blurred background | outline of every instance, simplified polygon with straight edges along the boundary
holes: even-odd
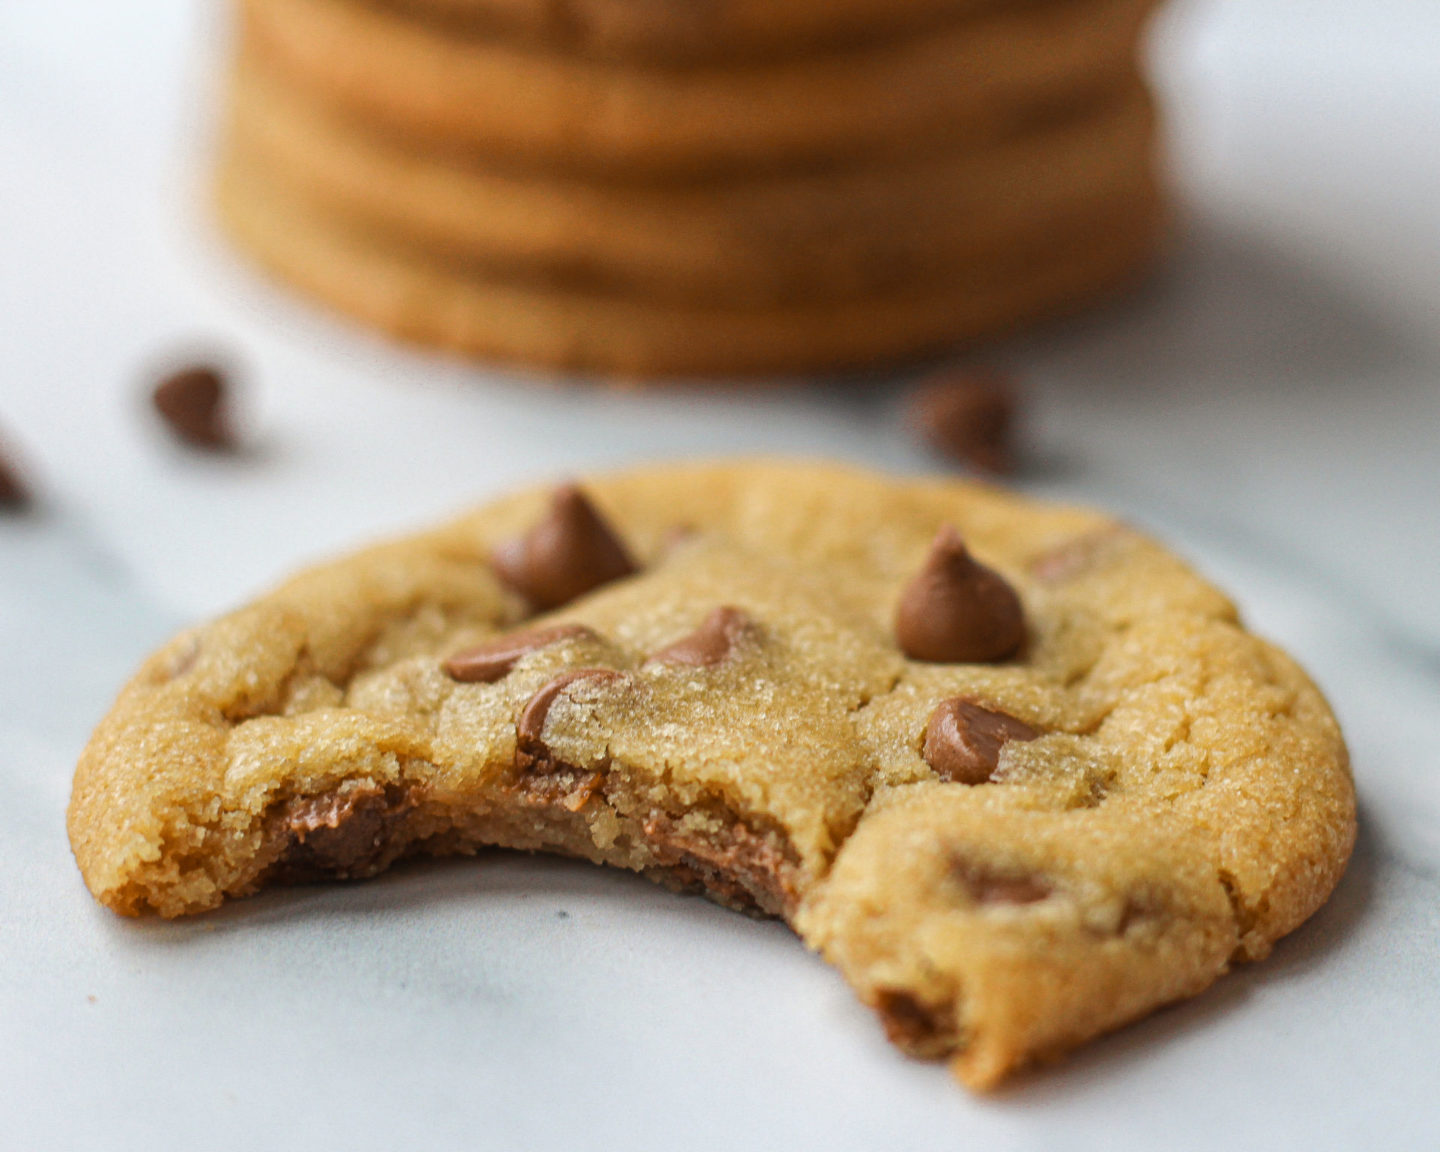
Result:
[[[232,602],[303,554],[413,522],[526,476],[657,455],[744,450],[828,452],[906,469],[935,465],[901,428],[902,387],[827,385],[736,396],[717,390],[623,393],[572,387],[399,349],[270,284],[219,240],[207,210],[207,167],[227,46],[223,5],[139,0],[123,7],[61,0],[0,11],[0,269],[6,320],[0,335],[0,433],[33,472],[33,485],[105,526],[112,543],[159,592],[198,613]],[[1335,0],[1175,0],[1153,22],[1149,56],[1163,103],[1177,212],[1170,249],[1156,274],[1120,302],[974,355],[1014,369],[1026,395],[1027,463],[1019,482],[1144,515],[1151,502],[1232,529],[1317,570],[1400,631],[1440,644],[1440,605],[1427,579],[1440,565],[1440,537],[1428,520],[1440,480],[1440,212],[1439,85],[1440,13],[1425,0],[1358,6]],[[160,368],[195,354],[226,357],[238,370],[252,455],[240,466],[167,456],[146,424],[140,394]],[[201,519],[212,526],[205,553],[177,557],[164,547]]]
[[[953,468],[918,443],[904,421],[911,374],[755,388],[621,389],[481,365],[399,346],[271,284],[217,235],[205,190],[230,22],[223,5],[192,0],[9,0],[0,6],[0,445],[36,497],[30,513],[0,519],[0,714],[14,875],[0,881],[6,936],[0,1065],[27,1102],[0,1123],[35,1147],[139,1146],[157,1132],[181,1139],[216,1109],[231,1140],[346,1134],[357,1148],[386,1128],[367,1103],[340,1121],[248,1058],[290,1034],[266,1003],[303,1011],[305,965],[358,955],[364,995],[407,1006],[429,953],[462,985],[474,958],[443,935],[446,918],[491,931],[454,870],[437,873],[446,899],[395,917],[397,937],[383,940],[346,912],[400,904],[416,879],[381,882],[374,896],[288,897],[219,921],[222,933],[261,914],[267,945],[197,944],[199,928],[116,926],[85,902],[59,826],[73,757],[130,667],[174,628],[251,596],[300,562],[441,516],[521,482],[657,457],[746,452],[822,454],[908,473]],[[687,910],[687,962],[759,964],[774,983],[761,1019],[731,1025],[765,1039],[767,1088],[736,1071],[728,1048],[691,1055],[715,1082],[757,1101],[744,1115],[800,1146],[823,1135],[839,1148],[898,1133],[930,1147],[958,1129],[1013,1148],[1068,1133],[1076,1146],[1201,1145],[1208,1125],[1278,1146],[1343,1147],[1362,1132],[1417,1148],[1440,1133],[1430,1076],[1440,1033],[1432,976],[1440,944],[1436,688],[1440,688],[1440,274],[1440,7],[1431,0],[1171,0],[1153,21],[1146,53],[1162,103],[1175,217],[1164,260],[1129,294],[965,355],[1013,372],[1023,400],[1017,486],[1039,496],[1101,504],[1167,537],[1228,585],[1257,624],[1305,659],[1335,701],[1355,750],[1368,831],[1330,919],[1210,1002],[1142,1026],[1021,1101],[1025,1115],[974,1102],[871,1045],[861,1061],[818,1084],[784,1061],[793,1003],[818,1005],[850,1029],[865,1029],[781,934]],[[455,1068],[495,1070],[447,1033],[444,1065],[405,1027],[373,1028],[328,992],[286,1057],[335,1094],[335,1068],[384,1081],[350,1051],[370,1043],[414,1061],[397,1115],[415,1122],[422,1099],[447,1118],[435,1146],[464,1146],[473,1109],[496,1105],[488,1087],[465,1104]],[[207,456],[172,444],[148,407],[149,388],[167,369],[199,358],[224,362],[238,388],[243,449]],[[203,1087],[160,1124],[128,1107],[181,1075],[180,1059],[214,1064],[231,1088]],[[634,1059],[654,1057],[665,1099],[710,1113],[664,1060],[674,1024],[645,1016]],[[550,899],[604,899],[604,884],[524,862],[507,865]],[[531,1146],[565,1146],[580,1120],[562,1104],[534,1128],[502,1110],[504,1133]],[[557,1065],[578,1078],[603,1063],[599,1021],[584,1016],[562,1034],[593,1062]],[[316,939],[285,913],[316,898],[343,946]],[[720,977],[712,1000],[695,993],[680,1006],[702,1018],[734,991]],[[622,1001],[670,986],[664,973],[617,984]],[[70,1079],[77,1069],[104,1087],[88,1112]],[[194,1026],[240,1035],[227,1062]],[[130,1035],[171,1081],[131,1064]],[[592,954],[553,944],[565,975]],[[642,1145],[663,1135],[633,1118],[619,1124]],[[112,1016],[87,1015],[83,994],[98,989]],[[667,914],[645,889],[636,924]],[[185,963],[201,954],[222,986]],[[547,1099],[513,1089],[540,1114]],[[1230,1109],[1185,1085],[1206,1084]],[[882,1123],[903,1099],[908,1119]]]

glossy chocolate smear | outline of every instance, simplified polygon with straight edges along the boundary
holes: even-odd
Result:
[[[211,450],[230,448],[234,443],[226,409],[226,384],[224,376],[214,367],[201,365],[183,369],[172,374],[158,383],[152,394],[153,405],[173,434],[182,441],[192,446]]]
[[[610,581],[632,574],[636,568],[626,549],[578,487],[568,484],[555,490],[548,515],[527,534],[498,548],[491,559],[499,577],[541,610],[558,607]]]
[[[796,884],[798,863],[792,846],[782,832],[756,830],[727,814],[718,821],[720,828],[706,833],[686,829],[679,819],[657,812],[643,822],[644,840],[657,866],[665,869],[672,881],[684,887],[705,891],[710,897],[732,908],[778,916],[791,915],[800,900]]]
[[[403,846],[395,842],[406,816],[421,800],[416,790],[402,785],[360,781],[345,790],[292,799],[269,819],[271,834],[284,839],[286,847],[275,866],[274,879],[293,882],[330,877],[365,876],[386,865]]]
[[[912,659],[941,663],[999,662],[1017,651],[1025,639],[1024,615],[1018,596],[1002,576],[972,558],[955,528],[946,525],[937,535],[924,566],[902,593],[895,618],[895,635],[902,650]]]
[[[986,708],[962,697],[955,697],[941,703],[931,715],[926,731],[922,756],[943,780],[974,785],[988,781],[997,767],[1001,748],[1010,740],[1032,740],[1041,734],[1035,728],[1013,716]]]
[[[458,681],[468,683],[493,683],[509,673],[517,662],[526,655],[565,640],[596,637],[595,633],[584,625],[566,624],[517,632],[496,638],[453,655],[441,665],[448,676]]]
[[[515,758],[516,767],[523,772],[548,770],[554,766],[555,760],[542,738],[544,726],[553,703],[572,685],[582,680],[611,680],[620,678],[622,674],[615,670],[602,668],[585,668],[561,674],[548,682],[527,702],[517,722],[516,734],[517,738]]]
[[[657,662],[704,667],[714,666],[727,659],[746,634],[756,628],[752,620],[739,609],[729,606],[721,606],[710,612],[696,630],[650,656],[647,662]]]

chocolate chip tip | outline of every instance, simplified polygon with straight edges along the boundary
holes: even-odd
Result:
[[[546,514],[526,534],[497,546],[491,553],[491,564],[500,580],[541,611],[559,607],[604,584],[633,574],[638,568],[622,541],[582,490],[571,481],[553,489]]]
[[[933,663],[994,663],[1012,657],[1022,649],[1027,637],[1023,608],[1015,590],[999,573],[974,559],[958,529],[950,523],[938,529],[922,567],[902,592],[895,615],[894,632],[899,647],[912,659]]]

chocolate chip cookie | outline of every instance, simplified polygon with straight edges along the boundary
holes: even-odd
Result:
[[[1104,517],[958,482],[903,481],[809,462],[656,467],[521,493],[423,535],[376,547],[301,574],[245,608],[180,635],[142,665],[82,754],[69,811],[70,839],[89,890],[122,914],[188,915],[281,881],[370,876],[403,856],[472,853],[488,845],[559,852],[636,871],[751,913],[780,916],[839,969],[906,1052],[950,1061],[963,1082],[977,1089],[1209,984],[1234,962],[1257,959],[1325,901],[1354,843],[1355,807],[1344,742],[1324,699],[1291,659],[1243,629],[1231,602],[1154,542]]]

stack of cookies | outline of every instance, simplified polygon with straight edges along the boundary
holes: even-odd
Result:
[[[744,375],[862,368],[936,352],[1078,305],[1127,279],[1155,249],[1163,211],[1155,174],[1153,106],[1136,61],[1139,36],[1154,0],[244,0],[217,195],[232,236],[283,277],[331,305],[402,337],[488,359],[614,375]]]

